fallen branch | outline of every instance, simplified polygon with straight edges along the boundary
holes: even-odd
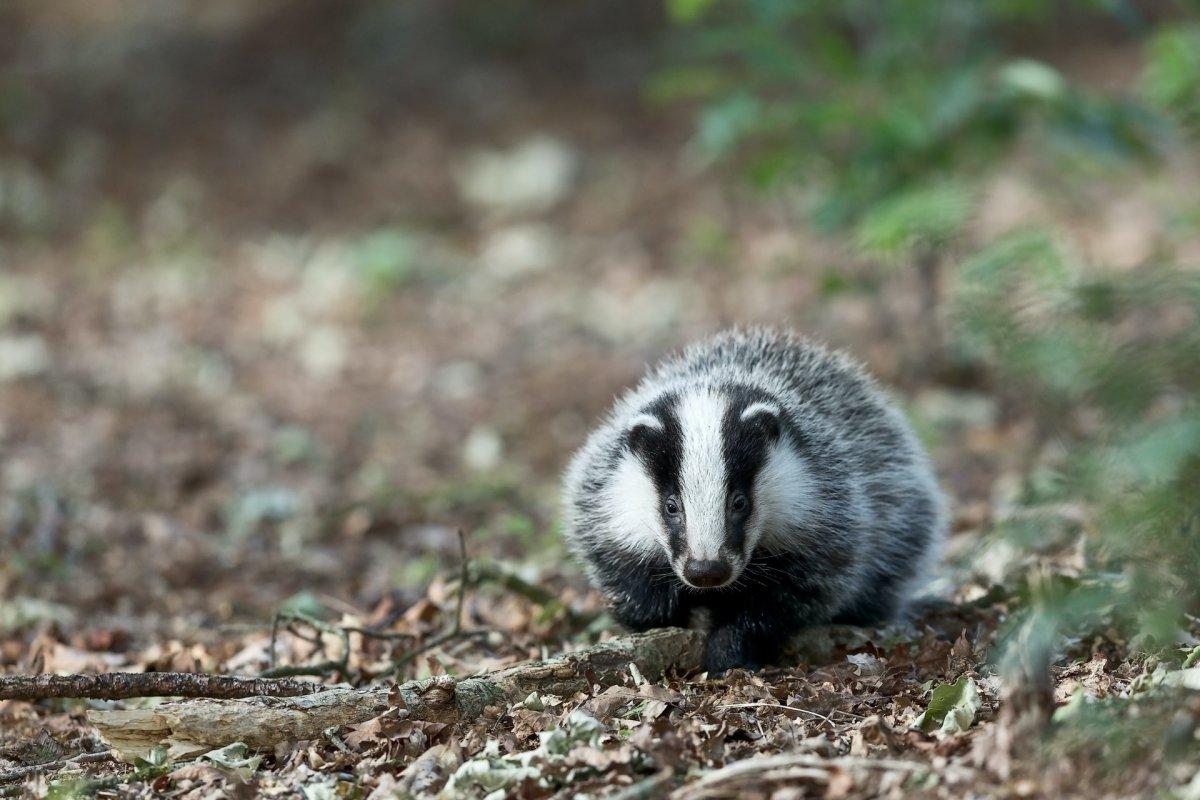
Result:
[[[145,758],[157,747],[166,747],[171,759],[186,758],[239,741],[257,749],[267,749],[280,742],[320,739],[327,728],[362,722],[380,714],[388,708],[386,689],[359,690],[340,687],[295,698],[256,697],[239,700],[205,698],[165,703],[152,708],[88,711],[88,718],[103,739],[122,759]]]
[[[744,759],[708,773],[695,782],[681,787],[669,796],[674,800],[699,800],[703,798],[737,796],[740,789],[761,789],[762,782],[774,782],[792,785],[799,783],[828,783],[832,770],[886,771],[913,774],[937,772],[939,776],[952,782],[968,780],[976,776],[973,770],[945,765],[935,769],[930,763],[888,758],[874,758],[850,756],[830,757],[799,753],[786,753],[781,755]]]
[[[80,698],[114,700],[141,697],[198,697],[231,699],[261,696],[300,696],[320,691],[326,687],[310,682],[188,673],[154,672],[148,673],[119,673],[27,676],[21,675],[0,676],[0,700],[34,701],[53,698]]]
[[[479,718],[488,706],[519,702],[535,692],[566,697],[625,682],[631,662],[646,678],[657,679],[670,670],[692,671],[700,668],[704,634],[693,630],[661,629],[610,641],[544,661],[529,662],[474,677],[458,678],[443,676],[386,687],[359,690],[337,687],[297,698],[259,697],[242,700],[202,699],[165,703],[154,708],[87,712],[90,720],[107,743],[124,758],[145,757],[154,747],[166,746],[173,757],[184,757],[239,741],[257,749],[268,749],[281,742],[317,739],[329,727],[365,722],[389,708],[389,691],[408,711],[409,719],[448,723]]]
[[[21,781],[33,775],[61,770],[67,766],[91,763],[99,763],[113,760],[114,756],[111,750],[95,753],[83,753],[70,758],[17,768],[0,773],[0,785]]]

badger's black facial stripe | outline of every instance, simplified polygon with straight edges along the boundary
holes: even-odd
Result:
[[[726,510],[728,546],[740,554],[744,549],[745,524],[754,510],[753,486],[758,473],[766,459],[770,449],[780,437],[782,422],[778,405],[761,393],[741,387],[733,387],[728,390],[730,399],[723,422],[722,431],[728,500]],[[744,497],[744,503],[737,500]]]
[[[677,515],[666,514],[663,508],[668,498],[681,496],[679,481],[682,458],[682,430],[673,408],[675,398],[668,395],[659,399],[634,420],[627,435],[627,442],[630,449],[641,461],[654,483],[660,500],[660,513],[667,531],[672,556],[679,557],[686,547],[685,529],[687,508]]]

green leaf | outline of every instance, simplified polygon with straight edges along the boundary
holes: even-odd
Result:
[[[1193,667],[1200,663],[1200,644],[1188,650],[1185,650],[1186,655],[1181,666],[1185,670]]]
[[[132,762],[135,777],[140,780],[149,780],[165,774],[171,768],[171,761],[165,747],[156,747],[149,751],[146,758],[135,757]]]
[[[650,78],[645,87],[645,94],[652,103],[661,104],[678,101],[708,98],[722,92],[728,92],[732,82],[727,75],[717,69],[702,66],[690,67],[681,66],[662,70]]]
[[[1019,59],[1008,64],[1000,70],[998,77],[1003,85],[1020,95],[1047,102],[1059,100],[1066,94],[1067,86],[1061,74],[1051,67],[1041,62],[1029,59]]]
[[[354,249],[354,255],[360,278],[366,289],[374,295],[388,294],[402,284],[412,273],[416,265],[417,247],[412,236],[403,231],[392,229],[385,229],[371,234],[360,241]]]
[[[108,781],[99,781],[77,776],[70,776],[62,778],[57,778],[51,782],[45,795],[46,800],[84,800],[95,796],[97,791],[110,785]]]
[[[666,7],[668,14],[672,21],[682,24],[689,24],[699,21],[715,3],[715,0],[666,0]]]
[[[1052,720],[1055,723],[1063,723],[1078,719],[1085,709],[1088,702],[1086,695],[1082,687],[1077,687],[1065,705],[1056,709],[1053,713]]]
[[[312,593],[306,590],[302,590],[283,601],[280,605],[278,610],[280,614],[300,615],[317,618],[324,616],[327,612],[326,606]]]
[[[701,152],[710,157],[719,156],[727,152],[753,132],[762,115],[762,104],[756,97],[744,92],[738,92],[711,106],[705,110],[699,122],[699,129],[697,135],[697,143]]]
[[[1168,27],[1153,37],[1148,47],[1145,72],[1142,78],[1143,91],[1151,102],[1191,123],[1200,122],[1200,25],[1193,24]]]
[[[890,197],[870,210],[859,225],[857,233],[858,244],[867,254],[901,260],[911,259],[918,248],[939,245],[955,237],[964,226],[970,213],[971,199],[970,192],[959,184],[943,183],[903,191]]]
[[[941,684],[934,689],[926,710],[918,720],[917,724],[922,731],[929,732],[940,729],[942,733],[958,733],[966,730],[974,723],[975,715],[981,704],[978,688],[972,678],[965,676],[953,684]]]
[[[1143,486],[1174,480],[1184,473],[1187,466],[1200,456],[1200,416],[1190,416],[1136,427],[1124,442],[1111,449],[1109,456],[1113,475],[1126,485]]]

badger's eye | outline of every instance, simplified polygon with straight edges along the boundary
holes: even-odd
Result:
[[[744,512],[748,506],[748,500],[746,496],[740,492],[731,497],[731,510],[738,513]]]
[[[681,508],[678,500],[673,495],[664,501],[664,509],[666,513],[671,516],[678,516],[681,512]]]

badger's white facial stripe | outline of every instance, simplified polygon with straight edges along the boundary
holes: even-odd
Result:
[[[757,415],[762,414],[766,414],[777,417],[780,417],[780,410],[778,406],[772,403],[757,402],[750,405],[744,410],[740,416],[741,421],[745,422]]]
[[[676,410],[682,435],[680,474],[679,484],[681,488],[687,535],[687,548],[691,557],[700,560],[716,560],[725,538],[725,505],[727,490],[727,480],[722,431],[727,399],[707,391],[685,394],[680,400]]]
[[[762,539],[764,534],[786,537],[790,530],[790,524],[803,521],[814,507],[817,491],[814,479],[803,459],[785,437],[770,450],[755,480],[755,509],[753,523],[747,530],[751,548]],[[779,544],[786,546],[790,543],[785,540]]]
[[[654,553],[662,550],[666,536],[659,512],[659,496],[654,483],[640,460],[632,454],[626,454],[621,459],[607,488],[605,499],[605,507],[614,529],[627,534],[614,543],[621,548],[637,553]]]

